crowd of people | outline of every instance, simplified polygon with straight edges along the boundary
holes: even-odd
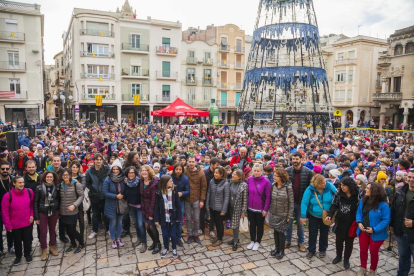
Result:
[[[279,128],[275,134],[236,130],[230,127],[149,123],[140,125],[113,122],[99,126],[80,124],[58,128],[48,126],[44,133],[36,137],[21,136],[19,148],[16,152],[9,152],[5,133],[0,134],[0,193],[1,205],[0,228],[5,227],[8,251],[16,255],[14,265],[20,264],[23,256],[29,264],[32,260],[33,228],[35,224],[42,251],[41,260],[46,261],[49,254],[57,256],[56,239],[69,244],[65,250],[77,254],[85,248],[86,222],[93,228],[87,239],[109,232],[112,249],[125,246],[121,238],[131,234],[131,216],[138,240],[133,246],[139,247],[141,253],[148,251],[163,258],[180,256],[177,249],[185,244],[201,243],[200,235],[210,235],[212,246],[220,246],[224,240],[224,228],[232,229],[232,238],[228,243],[235,252],[240,246],[239,232],[248,225],[250,241],[246,249],[256,251],[260,248],[266,223],[274,232],[274,249],[270,254],[279,260],[284,258],[285,249],[292,246],[293,224],[297,225],[297,249],[311,259],[318,253],[318,258],[325,258],[328,247],[328,236],[331,229],[335,234],[336,255],[333,264],[343,262],[343,267],[349,270],[355,237],[359,238],[360,258],[359,276],[376,274],[380,247],[393,234],[398,243],[399,263],[397,275],[408,275],[414,255],[414,141],[411,133],[363,133],[348,130],[334,134],[296,134]],[[309,232],[309,241],[305,241],[305,224]],[[1,233],[0,254],[5,252]],[[182,235],[184,221],[186,234]],[[368,268],[368,254],[371,262]]]

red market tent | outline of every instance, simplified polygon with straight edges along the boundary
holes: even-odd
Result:
[[[196,109],[192,107],[184,102],[179,98],[177,98],[173,103],[166,107],[162,109],[154,111],[151,111],[151,116],[160,117],[207,117],[209,116],[209,112]]]

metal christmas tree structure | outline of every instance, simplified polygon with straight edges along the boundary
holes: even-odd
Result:
[[[319,43],[320,39],[316,17],[312,0],[260,0],[255,27],[244,80],[243,92],[238,108],[238,114],[245,128],[252,127],[255,122],[269,122],[278,123],[282,125],[297,123],[300,125],[304,123],[312,124],[314,132],[316,132],[316,126],[320,126],[324,133],[326,128],[330,123],[332,110],[325,65]]]

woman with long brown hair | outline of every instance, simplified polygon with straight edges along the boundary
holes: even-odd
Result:
[[[379,258],[379,251],[382,244],[388,237],[387,227],[390,222],[390,210],[387,201],[387,196],[384,187],[378,183],[371,182],[367,186],[364,198],[360,200],[356,216],[356,223],[358,224],[357,233],[359,237],[360,253],[361,268],[357,276],[365,276],[367,271],[368,250],[370,251],[371,257],[371,261],[370,270],[367,276],[373,276],[375,275]]]
[[[59,182],[59,177],[55,172],[47,171],[41,176],[40,185],[37,186],[35,190],[34,203],[34,219],[36,224],[40,226],[40,242],[42,250],[41,260],[44,261],[47,259],[47,233],[49,230],[49,251],[54,256],[59,255],[55,248],[56,240],[56,225],[59,218],[59,192],[58,188]]]

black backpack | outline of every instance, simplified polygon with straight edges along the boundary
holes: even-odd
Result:
[[[11,204],[12,200],[12,195],[11,191],[8,191],[9,197],[9,204]],[[27,191],[29,195],[30,200],[32,196],[29,188],[26,188]]]

